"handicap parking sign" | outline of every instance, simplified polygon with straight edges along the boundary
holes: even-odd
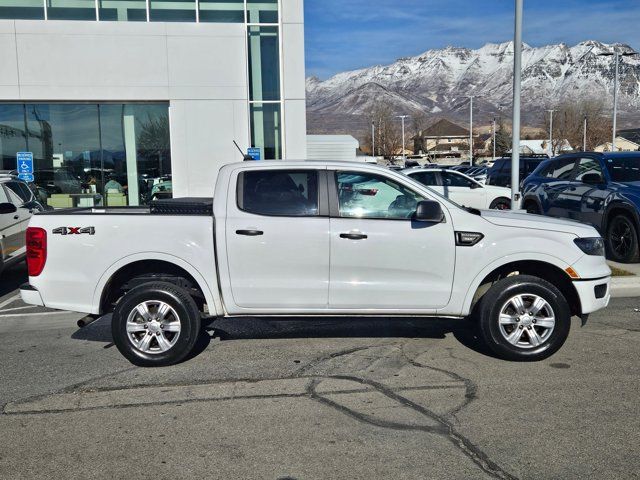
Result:
[[[260,148],[256,148],[252,147],[248,149],[248,156],[249,156],[255,160],[261,160],[261,150]]]
[[[18,177],[24,181],[29,182],[33,182],[34,180],[33,172],[34,172],[33,156],[33,152],[17,152],[17,165]]]

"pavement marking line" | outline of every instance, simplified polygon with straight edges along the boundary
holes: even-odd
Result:
[[[2,308],[7,305],[11,303],[16,300],[21,299],[20,294],[17,294],[0,303],[0,308]]]
[[[57,315],[64,314],[68,314],[71,312],[65,311],[55,311],[53,312],[35,312],[31,313],[9,314],[0,314],[0,319],[4,318],[13,317],[19,317],[40,316]]]
[[[21,310],[29,309],[38,308],[38,306],[30,305],[28,306],[16,307],[5,309],[0,310],[0,314],[2,314],[6,312]]]

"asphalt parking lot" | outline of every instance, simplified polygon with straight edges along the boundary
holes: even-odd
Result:
[[[534,364],[506,362],[494,358],[482,349],[467,321],[395,319],[224,320],[216,322],[194,359],[166,369],[142,369],[129,365],[112,346],[108,316],[81,330],[75,326],[81,315],[24,306],[14,292],[26,274],[21,265],[5,272],[0,281],[0,405],[0,478],[99,478],[348,479],[354,478],[447,479],[503,478],[507,479],[640,478],[640,374],[639,370],[640,304],[636,299],[615,299],[606,311],[593,315],[584,329],[576,318],[568,343],[553,358]]]

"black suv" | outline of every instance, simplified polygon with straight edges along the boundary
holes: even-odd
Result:
[[[493,166],[488,170],[486,184],[491,185],[511,188],[511,157],[504,157],[496,160]],[[520,157],[520,183],[536,169],[540,163],[549,158],[546,154],[535,154]]]

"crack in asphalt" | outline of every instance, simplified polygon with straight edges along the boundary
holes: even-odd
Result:
[[[333,375],[321,378],[353,381],[370,387],[389,398],[418,413],[429,418],[437,423],[436,427],[428,426],[408,425],[379,419],[358,412],[335,402],[317,393],[316,389],[320,381],[316,377],[308,386],[307,392],[309,397],[321,403],[353,418],[361,422],[379,427],[397,430],[422,431],[435,434],[444,437],[465,455],[485,473],[493,478],[511,480],[518,479],[504,470],[497,464],[488,458],[486,454],[464,436],[457,431],[454,426],[443,417],[432,411],[402,396],[378,382],[352,376]]]

